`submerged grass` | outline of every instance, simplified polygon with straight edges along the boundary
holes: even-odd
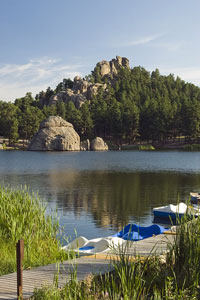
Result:
[[[44,287],[35,291],[33,298],[34,300],[49,299],[75,299],[79,300],[86,299],[101,299],[118,300],[127,299],[158,300],[171,300],[194,299],[200,299],[200,219],[193,219],[188,223],[188,217],[179,220],[179,225],[175,239],[174,244],[169,246],[169,250],[165,255],[159,256],[151,255],[143,260],[140,256],[136,256],[134,260],[131,260],[122,249],[119,259],[112,263],[114,270],[103,275],[94,276],[90,276],[83,281],[77,281],[76,272],[72,275],[71,279],[62,289],[58,289],[55,283],[52,287]]]
[[[12,189],[8,187],[0,187],[0,275],[6,274],[16,270],[16,242],[20,239],[24,239],[24,268],[29,268],[29,267],[42,265],[58,261],[65,259],[67,254],[61,249],[59,240],[56,237],[59,232],[59,225],[56,216],[46,216],[46,208],[37,195],[30,193],[26,187],[18,189]]]

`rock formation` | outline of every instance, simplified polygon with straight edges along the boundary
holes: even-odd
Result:
[[[107,151],[108,149],[108,145],[104,142],[102,138],[98,137],[96,137],[96,138],[92,140],[91,145],[91,150],[96,151]]]
[[[86,141],[82,141],[80,147],[80,149],[81,151],[85,151],[90,150],[90,142],[88,138]]]
[[[80,150],[80,138],[74,129],[72,124],[64,120],[58,116],[51,116],[44,121],[40,124],[40,128],[29,144],[28,150],[35,151],[73,151]]]
[[[97,66],[100,70],[100,74],[102,77],[106,76],[112,78],[117,75],[119,70],[121,67],[130,68],[129,64],[129,60],[128,59],[124,57],[116,56],[116,59],[113,59],[110,61],[109,62],[104,60],[98,63],[97,62],[96,68]]]
[[[78,76],[77,75],[74,79],[74,84],[72,89],[66,89],[66,91],[63,91],[51,96],[48,105],[56,104],[58,102],[63,102],[68,103],[66,102],[72,101],[76,107],[76,108],[80,108],[83,103],[88,100],[92,100],[93,95],[96,95],[97,92],[99,87],[102,87],[105,91],[106,87],[106,84],[95,83],[91,83],[82,78]]]
[[[75,76],[72,89],[69,88],[51,96],[47,104],[43,98],[43,96],[40,100],[42,105],[50,105],[55,104],[58,102],[63,102],[68,103],[66,102],[72,101],[78,110],[84,102],[88,100],[90,101],[97,92],[99,88],[106,90],[107,86],[105,83],[93,83],[81,78],[80,76]],[[116,56],[116,59],[112,59],[111,61],[106,61],[104,60],[98,63],[92,73],[95,74],[96,71],[99,70],[99,73],[103,81],[106,78],[112,84],[116,77],[121,67],[122,68],[129,68],[129,60],[124,57]]]

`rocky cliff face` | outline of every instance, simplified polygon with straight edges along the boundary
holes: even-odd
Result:
[[[100,70],[100,74],[102,77],[106,76],[110,78],[111,78],[115,77],[118,73],[118,72],[121,67],[130,68],[129,64],[129,60],[128,59],[124,57],[116,56],[116,59],[113,59],[110,61],[109,62],[104,60],[98,63],[97,62],[96,68],[97,66]]]
[[[76,107],[76,108],[80,108],[83,103],[88,100],[91,100],[93,96],[97,93],[99,87],[101,87],[106,90],[106,84],[102,84],[96,83],[94,84],[87,81],[78,76],[77,75],[74,79],[74,84],[72,89],[68,89],[57,94],[52,96],[51,97],[48,105],[56,104],[58,102],[62,102],[62,101],[66,103],[70,101],[72,101]]]
[[[32,139],[28,148],[28,150],[35,151],[71,151],[80,150],[80,138],[74,129],[72,124],[64,120],[60,117],[56,116],[51,116],[40,124],[40,128],[36,135]]]
[[[80,108],[83,103],[88,100],[91,100],[93,96],[97,94],[97,92],[100,87],[106,90],[107,85],[100,83],[92,83],[78,76],[77,75],[74,79],[73,89],[67,89],[63,91],[51,96],[48,105],[56,104],[58,102],[63,102],[68,103],[66,102],[72,101],[76,107],[76,108]],[[123,67],[125,68],[129,68],[129,60],[124,57],[117,56],[116,59],[112,59],[111,61],[106,61],[104,60],[98,63],[95,68],[94,71],[98,69],[101,77],[103,78],[107,78],[110,83],[112,84],[113,79],[118,75],[119,69]]]

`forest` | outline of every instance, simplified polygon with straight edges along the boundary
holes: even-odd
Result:
[[[63,79],[54,90],[48,87],[46,91],[42,91],[37,94],[35,98],[28,92],[24,97],[16,99],[14,103],[2,101],[0,101],[0,135],[8,139],[11,143],[21,139],[30,140],[38,130],[40,122],[49,116],[58,115],[73,124],[74,128],[80,136],[81,140],[90,139],[96,136],[112,141],[119,145],[124,143],[131,144],[137,141],[148,141],[152,143],[158,142],[164,144],[168,140],[183,136],[187,141],[194,140],[198,143],[200,132],[200,88],[179,78],[175,78],[173,74],[166,76],[161,75],[158,69],[150,73],[142,67],[138,66],[133,68],[121,68],[111,84],[107,78],[102,78],[97,67],[86,77],[88,81],[96,83],[106,83],[108,88],[104,89],[100,88],[90,101],[86,101],[78,110],[72,101],[66,102],[59,102],[48,106],[48,102],[51,96],[57,93],[73,86],[73,81],[70,79]]]

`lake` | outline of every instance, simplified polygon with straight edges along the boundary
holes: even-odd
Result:
[[[172,151],[135,151],[81,152],[43,152],[9,151],[0,151],[0,182],[5,185],[9,184],[12,187],[18,187],[25,184],[40,195],[46,202],[48,214],[53,209],[57,208],[60,224],[64,226],[65,234],[74,238],[76,234],[91,238],[110,235],[116,232],[129,222],[133,222],[142,225],[151,225],[153,220],[152,208],[158,206],[176,202],[188,200],[190,191],[200,191],[200,152]]]

